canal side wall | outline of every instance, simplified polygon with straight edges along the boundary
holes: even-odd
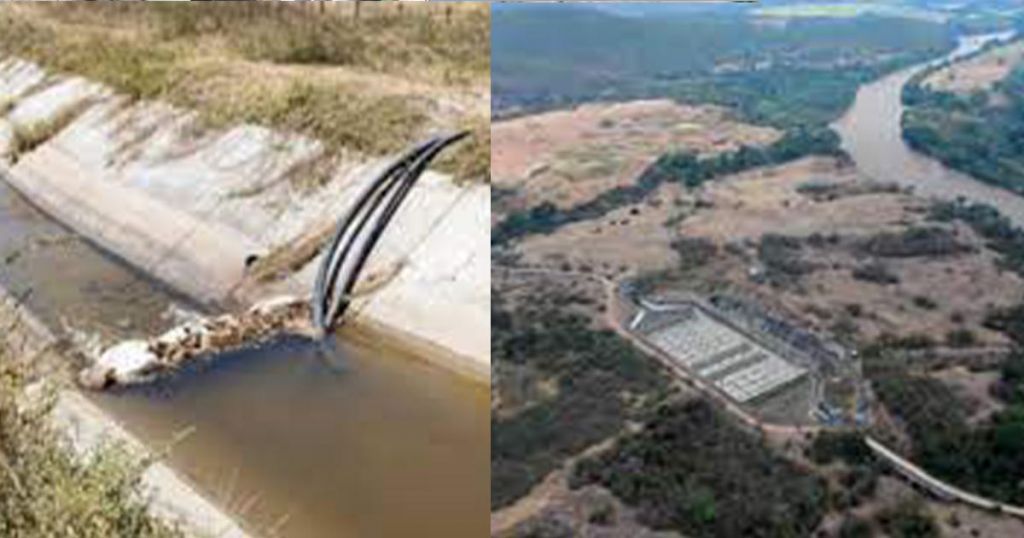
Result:
[[[192,113],[154,102],[132,102],[84,79],[47,74],[35,65],[17,60],[0,61],[0,113],[0,155],[8,155],[0,175],[45,212],[149,274],[204,303],[225,308],[247,306],[277,294],[309,295],[319,258],[272,284],[255,283],[246,270],[247,258],[264,257],[333,224],[388,161],[351,155],[327,156],[320,142],[247,124],[224,130],[206,130]],[[388,274],[388,283],[355,300],[348,322],[360,329],[394,337],[475,376],[485,378],[490,372],[490,191],[486,185],[459,186],[446,176],[428,171],[408,197],[366,268],[365,275]],[[329,181],[312,181],[315,171],[326,167]],[[46,138],[24,145],[25,133]]]
[[[165,464],[157,462],[145,470],[141,482],[142,493],[150,502],[150,510],[153,515],[179,527],[186,535],[201,538],[246,538],[250,536],[239,524],[209,501]],[[0,346],[11,354],[7,360],[32,361],[34,369],[50,380],[66,379],[70,359],[62,356],[60,343],[38,318],[0,286]],[[59,392],[52,417],[57,430],[66,436],[72,449],[83,458],[104,447],[118,445],[139,456],[145,455],[146,451],[142,444],[113,419],[80,393],[72,389],[64,389]]]

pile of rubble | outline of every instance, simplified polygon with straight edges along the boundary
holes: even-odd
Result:
[[[147,340],[133,340],[120,343],[106,350],[91,365],[79,374],[79,383],[88,388],[100,390],[119,385],[127,385],[148,382],[160,375],[175,370],[190,360],[225,352],[262,342],[281,334],[313,335],[309,301],[292,297],[281,297],[258,304],[240,315],[229,314],[185,323],[157,337]]]

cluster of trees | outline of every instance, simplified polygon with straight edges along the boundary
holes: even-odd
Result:
[[[939,527],[934,519],[920,501],[908,500],[888,507],[876,514],[875,519],[886,535],[895,538],[939,538],[941,534]]]
[[[493,292],[492,345],[496,361],[528,365],[556,383],[557,391],[553,397],[533,403],[512,416],[492,415],[492,508],[499,508],[512,503],[568,458],[599,442],[620,432],[628,419],[637,419],[647,412],[644,402],[655,402],[661,399],[668,386],[667,378],[652,361],[611,331],[594,329],[588,319],[576,313],[566,312],[563,306],[568,297],[559,293],[536,293],[516,307],[507,306],[499,292]]]
[[[986,240],[988,247],[998,252],[1001,256],[1000,263],[1008,269],[1024,277],[1024,231],[1017,227],[1006,217],[1000,214],[997,209],[987,204],[962,201],[951,202],[939,202],[932,206],[929,217],[940,222],[948,222],[954,220],[960,220],[968,224],[972,229]]]
[[[874,462],[874,457],[869,447],[865,444],[861,435],[853,431],[838,431],[824,430],[815,437],[808,450],[808,457],[817,464],[825,465],[838,461],[851,465],[860,465]]]
[[[966,96],[948,92],[928,90],[922,86],[919,79],[908,85],[903,96],[907,109],[903,117],[903,137],[912,148],[936,158],[948,166],[965,172],[981,180],[1024,195],[1024,66],[1017,66],[1008,77],[994,85],[990,90],[978,91]]]
[[[634,184],[611,188],[593,199],[563,210],[548,201],[526,210],[512,213],[496,225],[492,231],[492,244],[502,244],[514,239],[533,234],[553,232],[567,224],[595,219],[621,207],[639,203],[664,183],[675,181],[692,188],[712,179],[767,165],[780,164],[808,155],[841,155],[840,141],[834,132],[826,128],[801,128],[787,131],[783,137],[766,147],[743,146],[736,150],[702,158],[689,151],[671,152],[663,155],[645,169]]]
[[[785,286],[793,284],[801,277],[815,270],[817,265],[803,258],[803,244],[801,239],[797,237],[774,234],[764,234],[761,238],[758,248],[758,258],[764,267],[764,276],[767,282],[777,286]]]
[[[614,448],[577,464],[570,483],[575,488],[592,483],[601,484],[638,511],[638,517],[645,524],[656,529],[672,529],[693,537],[732,536],[809,536],[817,526],[826,509],[826,490],[824,481],[777,456],[756,437],[739,429],[708,402],[696,400],[666,405],[658,409],[643,431],[621,439]]]
[[[885,264],[876,260],[874,260],[854,267],[851,273],[854,279],[870,282],[881,285],[899,284],[900,280],[899,276]]]
[[[866,239],[861,246],[864,253],[872,256],[901,258],[906,257],[935,257],[951,255],[967,251],[971,248],[959,242],[951,231],[945,228],[934,226],[913,226],[899,232],[881,232]]]
[[[682,272],[702,267],[711,261],[718,253],[718,246],[713,240],[703,237],[691,237],[683,236],[673,241],[670,245],[679,257],[680,261],[679,267]]]

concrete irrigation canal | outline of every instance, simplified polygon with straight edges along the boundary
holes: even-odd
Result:
[[[484,386],[417,359],[400,350],[380,346],[346,332],[327,347],[295,337],[236,352],[151,385],[89,396],[144,440],[158,447],[189,428],[192,435],[172,448],[169,463],[215,503],[238,515],[257,535],[277,528],[289,536],[407,535],[478,536],[486,532],[489,458],[489,393]],[[158,332],[176,324],[175,312],[192,305],[45,217],[8,188],[0,184],[0,252],[13,257],[0,271],[0,282],[14,294],[21,294],[45,322],[82,340],[100,336],[109,341],[131,334]]]
[[[391,165],[385,160],[338,164],[337,179],[311,191],[290,186],[288,178],[301,165],[320,158],[317,143],[248,126],[214,134],[198,143],[187,127],[188,114],[151,103],[125,104],[107,90],[78,79],[49,76],[28,63],[0,62],[0,97],[14,103],[0,122],[0,133],[76,112],[36,146],[0,165],[0,294],[7,314],[16,300],[68,363],[96,361],[113,349],[157,359],[172,366],[132,377],[145,383],[124,384],[101,369],[97,391],[67,391],[78,411],[68,428],[92,431],[97,422],[118,423],[130,438],[158,451],[173,440],[167,459],[150,477],[160,513],[217,536],[423,536],[476,537],[488,533],[489,479],[489,362],[489,193],[486,186],[460,186],[424,168],[433,156],[462,135],[429,140]],[[253,277],[252,262],[282,258],[287,261],[267,279]],[[328,245],[321,255],[295,255],[289,248],[323,240]]]

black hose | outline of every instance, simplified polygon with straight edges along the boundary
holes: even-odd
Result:
[[[443,137],[436,137],[415,146],[397,159],[372,181],[342,219],[326,251],[316,279],[313,296],[313,308],[314,324],[324,334],[328,333],[346,311],[350,301],[350,295],[367,261],[393,217],[427,167],[443,149],[467,136],[469,132],[461,132],[456,134]],[[339,272],[354,253],[355,257],[343,282],[337,282]],[[358,245],[358,252],[351,252]],[[367,226],[372,220],[372,224],[367,231]],[[360,238],[366,238],[359,244]]]

